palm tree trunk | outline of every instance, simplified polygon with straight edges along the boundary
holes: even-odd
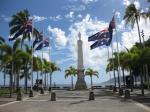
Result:
[[[91,78],[91,89],[93,89],[93,83],[92,76],[90,76]]]
[[[13,80],[13,76],[14,75],[10,74],[10,88],[9,86],[10,90],[10,96],[9,96],[11,99],[12,95],[12,87],[13,83],[12,78]]]
[[[37,73],[37,92],[39,89],[39,81],[38,70]]]
[[[73,80],[73,76],[71,76],[71,77],[72,89],[72,91],[74,87]]]
[[[24,73],[25,77],[25,94],[27,94],[27,86],[28,82],[27,79],[28,81],[27,77],[28,78],[27,65],[26,63],[25,67],[24,71],[25,69]]]
[[[50,73],[50,91],[52,91],[52,73]]]
[[[44,75],[45,75],[44,79],[45,77],[44,81],[45,79],[44,83],[45,81],[45,90],[46,88],[46,71]]]
[[[131,68],[130,71],[130,84],[131,92],[133,92],[133,79],[131,71]]]
[[[46,74],[47,76],[47,90],[48,88],[48,73]]]
[[[114,82],[116,88],[116,77],[115,70],[113,71],[114,73]]]
[[[17,73],[17,91],[18,93],[20,88],[19,87],[19,73]]]
[[[27,74],[25,74],[25,94],[27,94],[27,85],[28,81],[27,80]]]
[[[144,95],[144,86],[143,81],[143,77],[142,72],[143,74],[143,69],[141,67],[140,69],[141,73],[140,71],[141,84],[141,93],[143,97]]]
[[[6,84],[6,68],[4,66],[4,88]]]
[[[125,77],[124,72],[124,68],[122,68],[123,80],[123,85],[125,89]]]
[[[118,79],[118,86],[120,90],[120,80],[119,71],[119,67],[117,67]]]
[[[138,22],[138,18],[136,16],[136,20],[138,31],[139,39],[141,46],[142,44],[140,32],[139,23]]]
[[[134,77],[135,81],[135,87],[137,87],[137,77],[135,73]]]

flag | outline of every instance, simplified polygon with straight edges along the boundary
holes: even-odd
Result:
[[[104,38],[104,39],[97,40],[95,43],[90,46],[91,50],[100,46],[106,45],[108,40],[108,38]]]
[[[95,34],[89,37],[88,36],[88,41],[93,41],[97,40],[97,39],[100,34],[100,32],[99,32]]]
[[[94,41],[99,39],[104,36],[101,35],[106,32],[108,32],[108,29],[103,29],[105,30],[100,31],[93,35],[89,37],[88,36],[88,41]]]
[[[43,47],[43,43],[41,42],[35,50],[41,50]]]
[[[42,39],[44,40],[39,44],[35,50],[40,50],[44,47],[48,47],[49,45],[49,38],[44,38],[46,39]]]
[[[107,45],[110,39],[109,36],[110,38],[108,30],[107,32],[102,33],[100,37],[95,43],[91,45],[91,49],[93,49],[103,45]]]
[[[42,32],[38,33],[38,34],[33,43],[33,47],[34,49],[35,45],[43,40],[43,32]]]
[[[25,29],[25,33],[33,32],[32,31],[32,19],[31,19],[24,24]]]
[[[16,38],[23,34],[26,34],[32,32],[32,20],[29,20],[25,23],[24,24],[16,34],[15,32],[15,36],[14,34],[13,38],[9,38],[9,41],[15,40]]]
[[[115,22],[115,16],[113,16],[112,19],[109,24],[109,28],[115,29],[114,28],[116,27]]]
[[[106,45],[107,46],[109,46],[112,40],[113,33],[113,29],[116,27],[115,22],[115,16],[113,16],[111,22],[110,20],[108,31],[109,29],[109,38],[110,38]]]
[[[48,47],[49,45],[49,38],[45,38],[43,42],[44,46],[43,44],[43,47]]]

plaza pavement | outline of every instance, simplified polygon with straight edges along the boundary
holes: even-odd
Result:
[[[113,94],[109,91],[104,90],[100,89],[102,90],[95,90],[95,100],[93,101],[88,101],[88,99],[89,91],[62,91],[64,90],[55,91],[57,96],[57,101],[50,101],[50,97],[49,93],[43,95],[39,95],[33,98],[27,99],[23,101],[19,102],[17,102],[4,106],[0,107],[0,112],[150,112],[150,108],[142,105],[138,103],[131,100],[125,100],[122,98],[111,95]]]

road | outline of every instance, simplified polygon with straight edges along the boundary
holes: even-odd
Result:
[[[49,94],[39,95],[33,98],[18,102],[8,105],[1,107],[0,108],[0,112],[148,112],[148,108],[143,107],[135,102],[134,102],[131,100],[124,100],[123,98],[119,98],[115,96],[113,96],[110,92],[103,90],[96,90],[95,93],[95,100],[93,101],[89,101],[88,98],[88,91],[56,91],[57,99],[57,101],[50,101],[50,96]]]

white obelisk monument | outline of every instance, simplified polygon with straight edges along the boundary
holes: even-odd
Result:
[[[83,54],[82,43],[83,43],[81,39],[81,34],[80,31],[78,35],[79,39],[77,42],[77,81],[75,87],[76,90],[82,90],[87,88],[86,83],[84,79],[84,73],[83,58]]]

